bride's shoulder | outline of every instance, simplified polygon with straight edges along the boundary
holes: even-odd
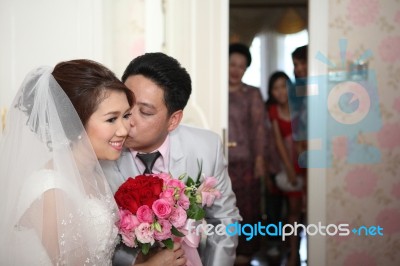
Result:
[[[35,171],[30,174],[25,183],[28,185],[36,187],[51,188],[60,188],[64,186],[60,183],[65,183],[64,179],[60,173],[59,172],[52,169],[42,169]]]
[[[27,178],[23,186],[23,190],[35,197],[39,196],[50,190],[56,189],[57,191],[62,192],[60,191],[68,192],[68,194],[73,193],[74,187],[67,177],[66,177],[59,172],[53,169],[41,169],[31,173]]]
[[[19,199],[17,206],[17,213],[19,213],[18,217],[24,213],[29,209],[33,202],[38,200],[43,199],[43,195],[48,191],[60,187],[56,181],[59,174],[55,171],[51,169],[42,169],[31,172],[24,180],[21,189]]]
[[[59,176],[59,173],[53,169],[46,168],[44,169],[37,170],[33,172],[32,172],[29,178],[35,179],[36,178],[44,178],[48,177],[50,178],[54,177]]]

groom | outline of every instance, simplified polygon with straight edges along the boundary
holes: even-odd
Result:
[[[221,223],[226,225],[241,220],[236,204],[236,199],[227,170],[227,164],[223,154],[222,144],[218,135],[211,131],[180,125],[183,115],[183,110],[189,99],[191,92],[191,80],[189,75],[177,60],[162,53],[148,53],[134,59],[127,67],[122,77],[123,82],[134,93],[136,101],[132,111],[130,137],[126,143],[127,147],[113,168],[121,174],[117,176],[106,173],[110,185],[114,192],[128,178],[150,171],[154,173],[171,173],[173,177],[177,177],[185,173],[189,176],[196,177],[199,171],[198,162],[202,162],[202,172],[207,176],[215,176],[218,181],[216,188],[222,193],[222,197],[216,200],[212,206],[206,208],[206,222],[215,226]],[[219,235],[215,234],[207,237],[205,246],[200,248],[200,255],[203,265],[221,265],[228,266],[234,264],[237,241],[237,236]],[[149,153],[153,153],[155,162],[147,163],[142,156]]]

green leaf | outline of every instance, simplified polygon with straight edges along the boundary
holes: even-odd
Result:
[[[200,220],[204,218],[205,216],[205,211],[197,204],[190,204],[188,211],[187,209],[187,214],[188,218],[190,218],[196,220]]]
[[[162,241],[163,244],[169,249],[173,249],[174,245],[174,243],[171,238],[169,238],[167,239]]]
[[[202,159],[201,161],[197,160],[199,169],[199,172],[197,178],[196,183],[199,183],[200,182],[200,178],[202,173]]]
[[[171,233],[176,236],[180,237],[184,237],[185,235],[179,231],[178,230],[178,229],[173,226],[172,225]]]
[[[159,232],[162,232],[162,230],[161,226],[158,222],[157,220],[154,224],[154,229]]]
[[[148,243],[144,243],[146,244],[142,244],[141,250],[144,255],[148,255],[146,254],[148,253],[150,248],[150,244]]]
[[[199,204],[203,203],[202,202],[202,195],[198,194],[197,193],[195,200],[196,198],[196,203]]]
[[[190,197],[189,198],[190,205],[197,205],[196,200],[197,202],[197,197],[196,196],[192,197],[194,196]]]
[[[186,186],[189,187],[194,185],[195,183],[191,177],[188,177],[188,178],[186,182]]]
[[[182,174],[177,178],[180,180],[184,179],[186,175],[186,173]],[[171,176],[172,176],[172,175],[171,174]]]

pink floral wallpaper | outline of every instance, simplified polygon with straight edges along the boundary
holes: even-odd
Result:
[[[349,223],[351,228],[356,227],[378,225],[383,227],[383,236],[358,236],[351,233],[346,237],[331,237],[327,239],[326,254],[326,265],[371,266],[383,265],[388,266],[400,265],[400,0],[330,0],[329,35],[329,58],[336,62],[340,62],[340,50],[338,44],[338,39],[347,39],[347,51],[346,60],[350,62],[356,59],[367,50],[371,50],[372,55],[368,63],[369,69],[374,70],[376,75],[382,124],[381,128],[378,132],[370,133],[359,132],[358,142],[373,145],[381,151],[381,162],[373,164],[348,164],[347,159],[349,145],[344,137],[339,137],[333,140],[333,167],[327,170],[327,223]]]

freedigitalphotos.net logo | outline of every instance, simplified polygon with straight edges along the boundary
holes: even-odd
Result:
[[[346,66],[347,40],[341,38],[339,42],[341,62],[341,66],[336,65],[320,52],[316,54],[316,59],[328,66],[330,72],[326,75],[312,76],[297,80],[295,87],[289,90],[289,101],[294,139],[298,141],[305,140],[314,140],[320,143],[320,149],[311,149],[299,155],[299,163],[302,167],[319,168],[330,167],[332,162],[332,139],[341,136],[347,137],[347,162],[352,163],[361,163],[368,164],[380,162],[381,153],[376,147],[359,142],[359,135],[379,131],[382,123],[380,113],[378,92],[375,71],[368,69],[368,60],[372,55],[371,51],[367,50],[348,67]],[[307,106],[310,107],[307,112]]]
[[[313,236],[317,235],[324,236],[348,236],[352,233],[356,236],[367,236],[372,237],[379,236],[383,236],[383,227],[378,225],[353,227],[352,230],[348,223],[322,225],[321,221],[316,224],[310,224],[306,225],[296,222],[293,224],[284,224],[280,222],[276,224],[268,224],[266,225],[261,222],[254,224],[241,224],[236,222],[227,225],[219,224],[215,226],[211,224],[197,224],[193,223],[189,225],[189,232],[192,234],[199,235],[204,234],[207,236],[211,236],[215,234],[221,236],[225,235],[232,236],[238,235],[239,236],[245,236],[246,241],[251,241],[254,237],[259,236],[263,237],[268,236],[281,236],[282,241],[286,241],[287,237],[294,235],[296,236],[303,232],[309,236]]]

